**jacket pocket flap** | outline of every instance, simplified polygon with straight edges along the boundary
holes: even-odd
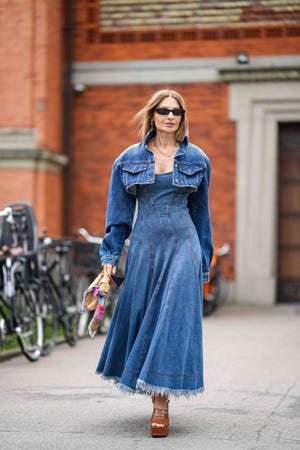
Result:
[[[142,172],[146,170],[147,169],[147,165],[145,164],[125,164],[127,165],[123,165],[122,168],[123,171],[128,172],[134,174]]]
[[[178,164],[178,169],[183,173],[186,175],[193,175],[199,172],[203,174],[205,171],[205,166],[202,164],[190,164],[180,163],[182,164]]]

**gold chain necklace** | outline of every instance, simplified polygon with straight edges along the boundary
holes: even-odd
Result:
[[[163,155],[167,157],[170,157],[174,155],[174,152],[173,152],[169,155],[165,153],[160,149],[159,148],[156,143],[156,141],[153,141],[153,144],[158,151]]]

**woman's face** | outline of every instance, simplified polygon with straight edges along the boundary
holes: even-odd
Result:
[[[181,121],[182,115],[174,115],[171,111],[166,115],[162,115],[155,111],[153,118],[155,124],[156,130],[161,132],[173,134],[178,130]],[[155,109],[165,109],[172,110],[176,109],[177,110],[181,108],[178,102],[175,98],[171,97],[166,97],[159,103]]]

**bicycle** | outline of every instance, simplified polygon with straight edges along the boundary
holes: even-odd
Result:
[[[65,339],[70,346],[74,346],[78,338],[78,325],[80,314],[80,304],[74,292],[72,276],[71,263],[72,258],[71,253],[72,242],[67,240],[54,240],[45,234],[39,245],[40,251],[39,257],[40,283],[38,295],[43,323],[44,337],[44,342],[42,351],[42,355],[48,355],[55,345],[60,324],[62,326]]]
[[[0,281],[0,349],[9,343],[15,335],[22,352],[29,361],[37,361],[41,355],[43,340],[43,332],[42,321],[34,288],[36,283],[35,274],[35,250],[34,245],[36,237],[36,227],[33,212],[30,204],[24,202],[10,204],[0,211],[0,215],[3,219],[1,224]]]

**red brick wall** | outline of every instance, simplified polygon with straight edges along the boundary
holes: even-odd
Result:
[[[18,0],[8,0],[1,3],[2,26],[0,28],[0,39],[1,43],[0,62],[1,69],[0,73],[1,91],[0,127],[28,127],[32,126],[32,45],[33,38],[32,21],[32,13],[31,8],[25,7],[25,2]]]
[[[121,60],[161,58],[165,58],[220,57],[235,57],[236,53],[241,50],[246,50],[250,56],[281,55],[299,55],[300,36],[283,37],[277,38],[272,37],[255,39],[245,39],[245,38],[229,40],[218,39],[206,40],[207,39],[181,41],[177,40],[165,41],[158,40],[153,42],[144,42],[104,44],[94,43],[89,44],[83,30],[80,30],[80,38],[77,39],[74,56],[76,61],[113,60]],[[282,28],[278,27],[279,32]]]
[[[61,151],[62,96],[63,40],[63,5],[61,0],[53,0],[50,6],[46,0],[32,3],[32,7],[22,0],[2,1],[1,10],[3,26],[0,27],[1,49],[0,57],[1,69],[1,93],[0,126],[15,128],[38,127],[39,143],[42,147],[57,151]]]
[[[47,227],[48,231],[55,236],[61,236],[63,227],[61,211],[56,208],[61,204],[63,193],[62,179],[61,175],[44,171],[40,171],[16,169],[7,169],[1,172],[1,200],[0,209],[9,202],[22,201],[30,201],[34,207],[40,236],[42,233],[43,227]]]
[[[36,188],[34,191],[34,202],[40,234],[42,234],[43,228],[46,227],[50,235],[59,237],[63,235],[64,226],[63,199],[63,175],[52,172],[40,171],[35,173],[35,184]]]
[[[54,0],[51,4],[45,0],[34,3],[34,7],[31,12],[32,28],[31,56],[32,62],[31,88],[32,102],[32,125],[38,129],[38,145],[42,148],[46,148],[54,152],[61,152],[62,148],[62,132],[63,70],[64,44],[63,40],[64,12],[63,5],[61,0]]]
[[[1,49],[0,56],[1,75],[0,85],[1,93],[0,128],[34,128],[37,132],[37,144],[38,148],[56,153],[62,152],[63,92],[64,25],[64,3],[60,0],[27,2],[23,0],[9,0],[1,2],[0,13],[2,20],[0,29]],[[40,227],[47,226],[50,232],[56,234],[63,234],[62,217],[63,185],[62,174],[26,169],[27,161],[23,169],[11,170],[5,168],[5,163],[1,165],[0,188],[0,208],[10,201],[26,200],[32,203],[39,221]]]
[[[213,22],[209,22],[196,28],[189,27],[181,29],[175,26],[159,28],[149,27],[138,31],[133,27],[116,31],[100,30],[99,1],[83,0],[74,0],[74,38],[75,48],[74,57],[76,61],[145,59],[152,58],[177,58],[234,56],[239,50],[245,50],[252,56],[299,54],[300,37],[299,12],[294,12],[287,16],[287,11],[280,13],[279,9],[284,5],[272,5],[277,11],[273,17],[272,13],[266,9],[260,17],[253,21],[253,15],[245,7],[239,23],[229,23],[217,25]],[[206,3],[202,8],[209,9]],[[164,2],[157,2],[158,6]],[[230,7],[223,4],[224,8]]]

